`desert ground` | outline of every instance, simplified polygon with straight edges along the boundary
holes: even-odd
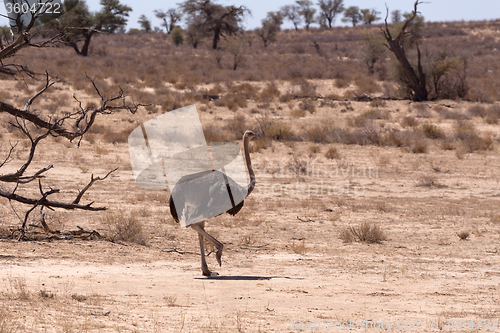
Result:
[[[294,332],[299,330],[310,332],[346,330],[375,332],[492,331],[499,330],[500,304],[500,198],[498,106],[495,100],[484,103],[469,99],[441,99],[418,103],[405,99],[358,101],[350,97],[357,88],[355,80],[339,86],[338,79],[310,79],[298,81],[279,80],[267,81],[236,80],[229,83],[199,83],[203,89],[223,95],[233,87],[251,93],[237,110],[205,98],[194,100],[208,141],[215,138],[240,143],[245,128],[262,133],[251,144],[251,157],[258,185],[237,216],[222,215],[206,221],[207,231],[225,244],[220,268],[211,249],[207,248],[209,268],[221,274],[216,278],[201,275],[197,232],[178,226],[171,217],[168,205],[169,191],[141,189],[134,181],[127,145],[128,133],[142,123],[172,109],[158,105],[141,108],[134,114],[123,112],[100,116],[94,130],[83,137],[80,147],[61,138],[47,138],[37,151],[30,169],[35,170],[54,165],[41,182],[44,188],[59,188],[61,192],[53,195],[53,200],[71,201],[93,176],[101,176],[118,167],[107,179],[95,183],[81,201],[109,208],[100,212],[45,210],[47,224],[62,234],[45,234],[39,225],[40,215],[38,208],[30,216],[26,241],[16,239],[27,207],[0,197],[0,332]],[[88,105],[99,102],[92,90],[61,82],[36,104],[41,114],[48,116],[76,107],[72,94]],[[8,126],[8,117],[2,118],[1,155],[9,153],[9,142],[20,141],[12,162],[2,168],[3,174],[16,169],[27,155],[28,140]],[[27,85],[7,78],[1,82],[6,99],[21,107],[28,97],[40,88],[40,82]],[[358,239],[348,231],[360,231],[362,226],[375,228],[378,237],[372,242]],[[143,82],[133,88],[146,103],[156,89]],[[85,239],[64,234],[79,227],[99,233]],[[166,82],[169,91],[188,95],[190,88]],[[265,101],[263,91],[272,84],[278,96]],[[38,185],[23,187],[21,192],[35,197],[39,192]],[[57,111],[49,113],[54,101],[69,100]],[[113,88],[113,79],[97,77],[99,84]],[[371,97],[385,97],[387,90],[381,89],[370,92]],[[374,84],[380,88],[384,84],[373,78]]]

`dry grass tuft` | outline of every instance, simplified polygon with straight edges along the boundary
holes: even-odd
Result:
[[[268,85],[255,97],[256,102],[261,103],[263,102],[268,103],[280,98],[281,97],[281,93],[277,87],[274,83],[272,83]]]
[[[467,112],[473,116],[475,116],[483,118],[487,115],[487,111],[485,107],[479,103],[468,108]]]
[[[250,145],[250,153],[259,152],[263,149],[266,149],[272,146],[272,143],[270,139],[266,138],[263,138],[259,139],[253,139]]]
[[[403,128],[408,127],[415,127],[419,125],[419,122],[415,117],[411,116],[405,116],[401,122],[401,125]]]
[[[225,142],[229,141],[229,139],[227,135],[222,129],[214,127],[215,126],[208,126],[203,129],[204,135],[207,143],[216,142]]]
[[[303,100],[299,105],[300,110],[307,111],[311,113],[312,114],[316,112],[316,109],[313,101],[311,100]]]
[[[386,240],[387,236],[381,228],[374,224],[370,224],[366,222],[362,222],[358,227],[353,226],[347,227],[341,230],[339,237],[345,243],[350,243],[354,241],[369,243],[380,243]]]
[[[233,140],[234,139],[240,139],[248,128],[247,129],[248,125],[246,119],[246,118],[243,114],[234,114],[236,115],[232,119],[227,121],[225,126],[224,127],[230,134]]]
[[[292,241],[291,245],[290,243],[290,248],[292,249],[294,253],[300,254],[304,254],[306,251],[305,239],[301,241],[296,243],[295,241]]]
[[[457,235],[460,239],[461,240],[467,240],[470,235],[470,232],[468,231],[461,231],[457,233]]]
[[[173,296],[172,296],[167,296],[163,297],[163,298],[167,304],[168,307],[173,307],[177,305],[175,304],[177,299],[177,297]]]
[[[476,151],[487,150],[492,149],[493,144],[493,140],[490,136],[482,137],[477,133],[473,125],[467,122],[459,121],[455,129],[455,138],[461,141],[464,149],[467,152],[472,153]]]
[[[427,138],[434,139],[444,139],[445,135],[444,131],[437,127],[437,126],[433,124],[426,123],[422,125],[421,129],[424,134]]]
[[[428,152],[428,145],[427,141],[423,140],[416,140],[410,145],[409,150],[410,151],[415,154],[426,153]]]
[[[121,241],[134,243],[145,246],[147,238],[143,231],[141,223],[137,221],[134,217],[126,217],[121,214],[107,214],[101,221],[109,228],[108,237],[112,242]]]
[[[385,107],[387,104],[385,100],[378,99],[374,99],[368,104],[372,107],[376,108],[381,107]]]
[[[108,126],[98,125],[93,125],[89,131],[89,133],[94,134],[101,134],[103,141],[114,144],[119,143],[128,143],[128,138],[131,132],[135,128],[130,128],[121,130],[117,132],[112,131]]]
[[[311,157],[315,154],[320,153],[321,151],[321,147],[318,145],[312,145],[308,147],[309,155]]]
[[[439,183],[434,177],[430,176],[426,176],[421,178],[420,179],[416,186],[419,187],[427,187],[431,188],[432,187],[441,188],[445,187],[445,186]]]
[[[305,140],[310,141],[316,143],[325,143],[329,141],[328,139],[328,135],[327,131],[323,128],[317,125],[309,128],[304,132]]]
[[[489,124],[494,124],[494,125],[498,124],[500,117],[500,105],[496,104],[491,106],[490,106],[487,111],[487,116],[486,114],[485,122]]]
[[[27,287],[26,279],[23,277],[9,277],[10,290],[15,299],[22,301],[27,301],[31,298]]]
[[[291,140],[294,136],[294,134],[291,128],[287,123],[283,122],[276,122],[266,129],[264,133],[266,137],[267,137],[274,140],[283,141]]]
[[[462,149],[457,149],[455,152],[455,156],[460,160],[464,159],[466,154],[466,152]]]
[[[77,301],[78,302],[83,302],[87,300],[87,296],[79,294],[72,294],[71,297],[72,299]]]
[[[306,111],[302,109],[296,109],[291,111],[290,112],[290,116],[293,118],[300,118],[305,117],[306,113]]]
[[[453,141],[449,140],[444,140],[441,144],[441,148],[444,150],[454,150],[456,147],[455,143]]]
[[[39,297],[43,299],[50,299],[55,297],[55,294],[49,291],[45,290],[39,290]],[[0,332],[2,332],[1,329]]]
[[[337,148],[335,147],[330,147],[326,153],[325,152],[325,157],[329,159],[340,159],[341,157],[339,152]]]
[[[470,119],[470,117],[468,113],[466,113],[459,111],[445,109],[441,112],[440,113],[441,118],[445,119],[458,120],[466,120]]]

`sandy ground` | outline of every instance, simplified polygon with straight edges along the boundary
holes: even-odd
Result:
[[[225,244],[222,267],[218,267],[213,254],[207,257],[209,267],[220,273],[219,277],[206,278],[201,275],[197,233],[174,224],[167,206],[168,191],[142,190],[134,183],[126,143],[112,144],[97,138],[94,144],[84,141],[81,148],[53,140],[40,151],[33,170],[50,162],[55,166],[43,184],[67,190],[52,199],[71,200],[90,178],[90,174],[102,175],[115,167],[121,167],[104,182],[96,183],[84,198],[84,202],[94,201],[96,206],[106,205],[110,210],[97,213],[56,211],[48,213],[47,221],[55,228],[74,231],[77,226],[97,230],[108,239],[66,240],[46,239],[21,242],[10,239],[0,239],[0,332],[294,332],[300,329],[309,332],[346,330],[378,332],[485,331],[500,330],[500,252],[500,187],[498,142],[494,150],[469,154],[460,159],[451,151],[445,151],[432,142],[428,154],[414,154],[392,147],[317,144],[320,152],[311,152],[307,142],[278,143],[252,155],[257,175],[257,187],[237,217],[220,216],[207,221],[207,230]],[[358,226],[363,222],[377,224],[388,236],[381,244],[345,243],[338,237],[347,226]],[[140,222],[146,245],[123,241],[111,242],[112,222],[129,217]],[[295,129],[329,119],[342,119],[341,105],[336,104],[294,121]],[[0,224],[5,230],[20,225],[8,202],[0,198]],[[389,102],[386,107],[394,124],[407,113],[407,102]],[[119,114],[108,120],[110,128],[130,127],[129,115]],[[202,123],[211,123],[219,118],[229,119],[234,113],[226,111],[219,114],[201,113]],[[332,145],[338,148],[340,159],[326,159],[324,154]],[[497,135],[498,129],[477,120],[477,127]],[[298,160],[308,171],[300,174],[289,171]],[[135,124],[155,116],[143,112],[134,117]],[[357,113],[367,108],[367,103],[351,103]],[[471,233],[467,240],[461,240],[456,234],[462,231]],[[455,109],[465,107],[451,101]],[[286,112],[277,112],[286,121]],[[24,209],[14,204],[20,214]]]

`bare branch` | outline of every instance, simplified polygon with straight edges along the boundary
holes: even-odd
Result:
[[[32,138],[25,126],[21,126],[16,118],[19,126],[15,126],[24,132],[23,133],[31,140],[31,146],[29,155],[27,161],[23,164],[19,170],[12,174],[4,175],[0,176],[0,181],[8,182],[27,183],[37,178],[40,178],[41,173],[45,172],[53,166],[50,166],[37,172],[34,176],[22,177],[24,173],[32,161],[35,153],[36,147],[39,142],[47,137],[50,133],[50,129],[45,133],[39,136],[34,140]]]
[[[395,39],[396,43],[400,44],[402,39],[404,38],[405,33],[407,29],[411,23],[415,18],[416,17],[418,12],[417,10],[417,6],[423,2],[417,0],[414,4],[414,10],[412,11],[412,15],[410,19],[406,20],[399,34]]]
[[[41,201],[36,199],[28,198],[16,194],[11,192],[8,192],[0,188],[0,196],[7,198],[7,199],[30,205],[42,205],[46,207],[61,208],[70,210],[77,209],[91,211],[99,211],[106,210],[106,207],[93,207],[91,202],[87,205],[68,203],[52,201],[45,199]]]
[[[17,146],[18,142],[17,141],[15,145],[12,145],[11,143],[11,147],[7,156],[4,160],[0,165],[0,168],[10,161],[9,158],[11,157],[12,153],[16,146]],[[1,181],[1,177],[0,179]]]
[[[50,130],[51,135],[63,136],[71,141],[84,135],[94,123],[95,119],[98,114],[108,114],[117,110],[126,110],[134,114],[139,107],[148,105],[146,104],[137,103],[128,104],[126,103],[124,90],[120,88],[118,95],[110,98],[105,98],[98,89],[95,83],[95,79],[89,78],[96,91],[101,98],[102,102],[101,106],[91,112],[90,109],[83,109],[80,102],[80,111],[67,117],[59,119],[59,120],[53,123],[47,121],[26,109],[26,105],[28,108],[35,98],[52,86],[55,82],[48,84],[42,89],[43,91],[32,97],[26,104],[25,109],[21,110],[9,104],[0,101],[0,112],[5,112],[11,114],[11,115],[28,121],[39,127]],[[76,127],[78,128],[74,131],[68,130],[62,126],[65,120],[75,115],[80,115],[76,122],[78,126],[83,119],[87,119],[85,128]],[[119,100],[123,102],[119,105],[109,105],[109,103]]]
[[[103,178],[100,177],[94,178],[92,173],[91,177],[91,181],[85,186],[83,190],[81,190],[73,202],[73,204],[78,204],[82,197],[89,188],[97,181],[105,180],[109,175],[118,169],[119,168],[115,168],[107,173]]]
[[[0,177],[0,181],[5,182],[14,182],[22,184],[28,183],[36,179],[45,177],[42,174],[54,167],[53,166],[52,164],[42,169],[41,169],[31,176],[19,176],[16,174],[1,175]]]
[[[39,180],[39,189],[42,195],[42,198],[37,201],[33,206],[33,207],[28,210],[25,215],[21,230],[21,234],[20,237],[24,236],[25,227],[30,213],[39,205],[44,201],[45,201],[48,196],[52,194],[57,193],[60,191],[51,189],[50,191],[44,193],[41,186],[41,182]]]
[[[56,83],[60,81],[57,80],[52,82],[51,83],[49,79],[49,75],[46,71],[45,73],[46,77],[46,83],[44,87],[42,89],[29,99],[25,106],[23,110],[25,112],[29,110],[29,108],[36,98],[37,98],[42,94],[49,88]]]

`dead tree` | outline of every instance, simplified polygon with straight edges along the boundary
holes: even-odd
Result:
[[[423,2],[417,0],[414,4],[414,9],[410,18],[405,21],[404,24],[396,38],[393,38],[389,30],[387,20],[389,14],[389,10],[387,7],[387,12],[385,20],[385,27],[382,31],[387,43],[386,45],[391,52],[393,52],[401,66],[403,73],[402,73],[405,84],[411,89],[414,101],[424,101],[428,99],[428,93],[426,85],[426,77],[421,64],[421,55],[418,43],[416,43],[418,61],[417,66],[417,72],[415,69],[410,63],[405,52],[403,41],[406,36],[410,34],[407,30],[412,22],[417,16],[417,6]]]
[[[18,143],[11,143],[6,156],[0,157],[0,197],[26,205],[30,208],[25,212],[20,231],[20,239],[24,237],[26,225],[29,215],[35,208],[60,208],[68,210],[78,210],[95,211],[106,210],[103,206],[95,207],[92,202],[84,204],[80,202],[83,196],[96,181],[103,180],[116,170],[111,170],[103,177],[96,177],[92,175],[90,181],[82,190],[78,191],[76,197],[71,201],[58,201],[50,200],[50,196],[61,190],[43,186],[42,180],[53,167],[52,163],[35,171],[27,171],[35,157],[35,153],[48,137],[60,137],[71,141],[75,140],[79,146],[83,137],[95,122],[98,116],[111,114],[120,110],[127,110],[134,114],[142,104],[137,104],[126,101],[124,91],[120,88],[116,95],[106,98],[97,87],[95,78],[87,77],[100,99],[99,106],[83,107],[81,102],[74,96],[75,103],[79,106],[73,111],[59,117],[44,117],[33,109],[33,104],[38,98],[60,80],[51,78],[49,73],[43,74],[45,84],[41,89],[27,100],[26,104],[21,108],[0,100],[0,115],[5,114],[10,115],[9,126],[20,132],[20,136],[29,140],[29,146],[26,158],[19,154]],[[0,44],[0,73],[23,76],[26,74],[37,79],[41,75],[30,71],[25,66],[14,62],[10,63],[6,62],[8,58],[12,57],[22,49],[29,47],[37,48],[61,43],[64,31],[47,40],[36,43],[32,42],[36,34],[30,34],[30,30],[38,16],[33,15],[32,21],[26,28],[19,24],[18,33],[8,42],[4,40]],[[2,172],[9,163],[15,159],[22,159],[20,168],[13,172]],[[34,188],[38,188],[39,195],[22,194]]]

